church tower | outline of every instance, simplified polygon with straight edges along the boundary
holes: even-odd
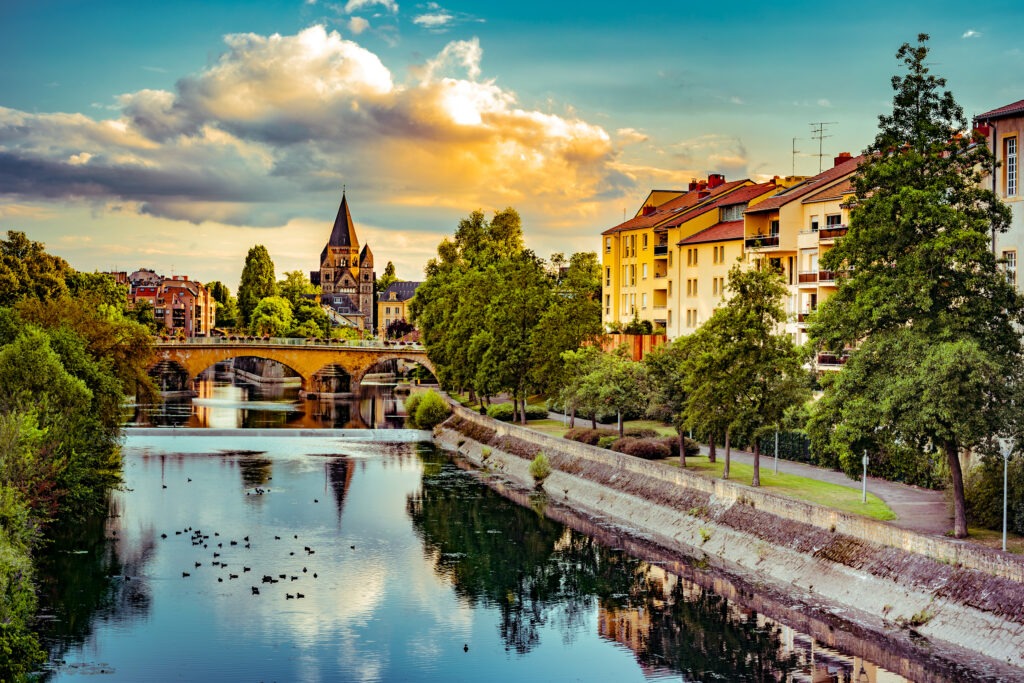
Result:
[[[321,254],[319,271],[311,272],[311,282],[321,285],[321,301],[360,327],[372,329],[374,309],[374,290],[375,278],[372,253],[367,244],[361,250],[351,216],[345,191],[328,241]]]

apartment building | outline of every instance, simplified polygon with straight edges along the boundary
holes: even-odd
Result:
[[[692,181],[687,190],[652,190],[633,218],[602,232],[603,322],[606,326],[627,324],[635,318],[651,322],[654,327],[667,329],[675,324],[676,312],[671,321],[669,303],[676,295],[680,281],[670,276],[679,263],[674,248],[670,248],[670,242],[683,237],[680,223],[676,219],[752,183],[748,180],[727,182],[722,174],[711,174],[706,181]],[[705,226],[698,221],[688,228],[695,232]]]
[[[820,269],[820,260],[847,231],[853,195],[852,179],[862,158],[843,153],[836,157],[832,168],[798,183],[748,209],[744,216],[744,251],[752,267],[770,266],[781,270],[789,290],[786,307],[790,320],[785,329],[798,344],[806,342],[806,327],[808,316],[837,289],[837,280],[843,274]],[[840,364],[843,359],[824,356],[818,359],[819,368],[826,369]]]
[[[155,320],[166,332],[182,334],[187,337],[200,337],[210,335],[215,323],[216,303],[203,284],[184,275],[165,277],[149,269],[140,269],[124,277],[129,287],[129,304],[133,306],[142,301],[148,302],[153,308]]]
[[[991,184],[991,189],[1011,207],[1012,218],[1009,230],[1005,233],[993,236],[993,253],[1003,261],[1008,276],[1020,292],[1024,290],[1017,274],[1018,258],[1024,251],[1024,190],[1021,186],[1020,162],[1021,156],[1021,143],[1024,138],[1024,99],[978,115],[974,119],[975,128],[985,135],[987,142],[995,157],[996,167],[990,178],[986,178],[983,182]]]
[[[377,306],[378,333],[381,337],[385,336],[388,326],[393,322],[400,320],[411,321],[410,305],[421,282],[403,282],[393,282],[378,298]]]

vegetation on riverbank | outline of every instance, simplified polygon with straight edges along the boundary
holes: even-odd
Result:
[[[32,558],[53,524],[76,521],[103,509],[108,491],[120,478],[121,408],[128,394],[147,400],[156,396],[156,389],[146,373],[151,353],[150,331],[126,309],[126,292],[108,276],[75,272],[66,262],[45,252],[43,245],[28,240],[23,233],[8,231],[6,240],[0,240],[0,403],[0,592],[0,680],[18,680],[39,665],[43,654],[31,629],[36,604]]]

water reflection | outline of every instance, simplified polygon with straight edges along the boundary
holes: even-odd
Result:
[[[110,516],[75,529],[53,546],[42,570],[46,638],[55,659],[46,676],[55,679],[102,671],[111,680],[489,680],[734,680],[851,681],[901,681],[898,677],[837,652],[820,649],[813,640],[669,569],[638,558],[543,516],[544,499],[522,506],[489,490],[433,448],[345,442],[331,438],[161,437],[130,437],[125,454],[125,489],[112,495]]]
[[[239,378],[231,372],[210,368],[192,381],[188,391],[167,394],[160,404],[137,404],[128,420],[128,426],[142,427],[237,428],[402,428],[404,424],[403,394],[396,392],[397,384],[364,382],[348,397],[320,398],[300,398],[300,387],[295,383],[268,382],[258,383]]]

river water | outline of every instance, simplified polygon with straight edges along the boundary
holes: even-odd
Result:
[[[612,535],[575,530],[544,515],[554,505],[542,495],[510,491],[501,496],[447,454],[425,444],[380,444],[328,436],[186,436],[169,431],[167,436],[129,436],[124,447],[124,484],[111,495],[109,514],[78,526],[53,543],[40,566],[44,639],[52,656],[42,678],[68,682],[86,675],[113,681],[671,681],[907,681],[854,653],[835,650],[730,598],[736,589],[684,559],[647,556]],[[293,396],[208,378],[197,399],[136,410],[136,423],[187,426],[402,426],[401,403],[387,387],[373,388],[333,409],[342,419],[321,419],[325,411]]]

